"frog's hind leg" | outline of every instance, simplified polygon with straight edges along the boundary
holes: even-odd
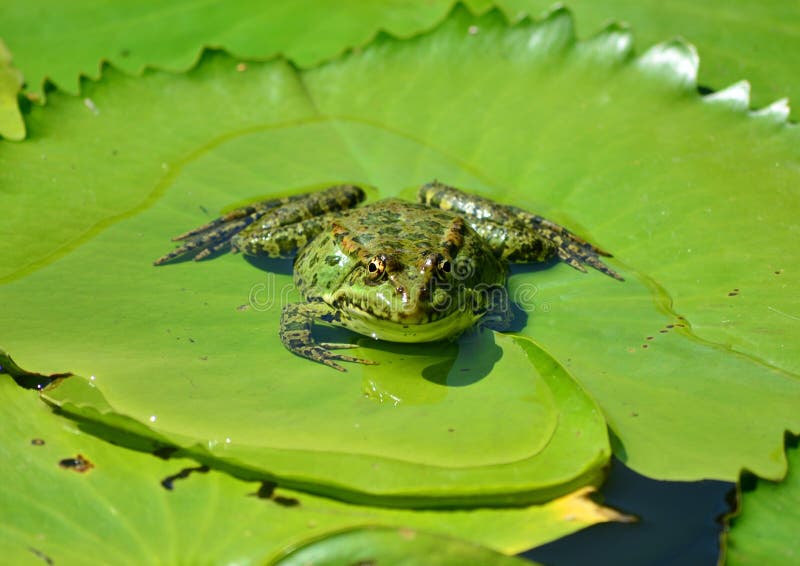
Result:
[[[298,222],[272,228],[265,228],[261,222],[252,225],[233,236],[231,243],[232,249],[236,251],[242,251],[245,255],[275,258],[287,258],[293,256],[313,238],[323,231],[331,223],[332,215],[326,215],[306,219]]]
[[[356,345],[343,343],[317,343],[312,336],[311,330],[314,319],[319,319],[324,321],[335,318],[334,310],[327,304],[320,302],[312,302],[310,303],[294,303],[286,305],[283,309],[281,318],[280,337],[282,342],[286,348],[295,354],[314,361],[322,363],[344,373],[345,368],[336,363],[336,361],[352,362],[375,366],[376,362],[330,351],[337,349],[347,349],[357,347]]]
[[[500,204],[489,199],[470,194],[438,182],[432,182],[421,187],[418,196],[420,202],[429,206],[462,213],[471,226],[488,242],[496,254],[512,262],[544,261],[555,256],[579,271],[586,272],[584,265],[590,266],[609,276],[622,281],[622,277],[600,260],[600,256],[611,257],[609,253],[579,237],[565,228],[542,217],[514,206]]]
[[[156,260],[153,265],[159,265],[186,256],[193,256],[194,261],[201,260],[215,253],[229,248],[236,250],[237,235],[244,231],[269,233],[273,229],[298,223],[332,212],[354,207],[366,198],[362,188],[351,185],[335,185],[323,191],[255,202],[227,213],[208,223],[177,236],[172,240],[183,242],[178,248]]]

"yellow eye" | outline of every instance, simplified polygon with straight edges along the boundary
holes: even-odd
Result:
[[[438,269],[442,272],[446,273],[450,273],[452,268],[450,260],[446,259],[447,258],[443,258],[439,261],[438,265]]]
[[[384,272],[386,267],[385,261],[382,257],[376,256],[369,261],[367,268],[370,279],[375,280],[379,278]]]

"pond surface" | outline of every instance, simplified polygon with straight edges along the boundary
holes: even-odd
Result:
[[[636,523],[602,523],[524,553],[523,557],[545,564],[562,566],[592,564],[596,566],[613,565],[717,565],[720,555],[720,541],[724,528],[721,517],[733,510],[731,503],[735,484],[721,481],[676,482],[656,481],[636,473],[614,458],[608,479],[602,490],[605,504],[640,518]]]

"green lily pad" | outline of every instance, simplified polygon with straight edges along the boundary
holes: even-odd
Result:
[[[448,497],[552,494],[550,487],[591,480],[605,453],[591,404],[566,376],[547,382],[545,375],[575,376],[599,404],[614,433],[615,453],[637,471],[665,479],[736,478],[742,467],[776,479],[786,471],[781,439],[784,429],[800,430],[797,350],[786,347],[799,301],[790,290],[799,262],[779,245],[793,228],[800,155],[797,130],[784,124],[783,110],[750,115],[740,88],[705,98],[696,95],[697,54],[683,43],[664,44],[633,60],[630,32],[613,26],[586,42],[575,42],[571,17],[561,9],[539,23],[525,21],[511,28],[496,12],[477,18],[460,10],[429,35],[404,41],[381,37],[360,52],[303,73],[278,60],[237,71],[235,59],[213,53],[185,76],[152,71],[135,80],[112,70],[84,90],[95,109],[57,93],[29,116],[33,136],[24,144],[0,146],[0,180],[16,189],[4,195],[6,282],[0,295],[14,330],[5,329],[0,342],[28,367],[93,375],[105,401],[87,395],[87,383],[70,379],[51,394],[68,409],[125,414],[183,447],[199,441],[215,459],[230,453],[237,466],[276,471],[295,485],[344,493],[360,478],[373,496],[388,498],[400,483]],[[287,273],[267,274],[235,257],[156,268],[148,263],[166,251],[169,236],[196,225],[232,202],[343,178],[379,187],[379,196],[396,195],[433,177],[545,214],[614,252],[626,283],[564,267],[520,270],[511,279],[511,292],[529,316],[522,333],[535,337],[544,349],[498,337],[504,354],[486,376],[461,389],[428,379],[411,358],[448,356],[427,348],[408,349],[396,367],[415,367],[404,405],[385,402],[393,392],[359,367],[344,377],[285,353],[276,336],[280,301],[295,300]],[[556,414],[574,416],[572,460],[513,481],[493,473],[534,456]],[[319,444],[344,452],[341,466],[323,469],[338,485],[310,478],[297,453]],[[462,448],[458,472],[465,481],[471,465],[488,471],[478,484],[440,483],[437,468]],[[375,476],[362,449],[385,460],[409,473]],[[409,490],[398,497],[407,504],[427,495]],[[568,397],[580,405],[576,412],[565,411]],[[463,432],[480,441],[472,444],[455,436]],[[765,319],[770,307],[787,315]],[[554,382],[569,390],[558,398]]]
[[[382,563],[401,564],[424,563],[433,566],[457,566],[465,564],[480,564],[488,566],[518,566],[535,564],[530,561],[503,555],[469,543],[430,535],[409,530],[375,529],[360,529],[341,533],[296,549],[275,564],[282,566],[298,566],[312,564],[325,564],[329,566]]]
[[[764,564],[796,564],[800,558],[800,551],[797,544],[797,533],[800,522],[800,451],[795,438],[787,452],[789,471],[783,482],[779,483],[757,480],[753,487],[741,491],[739,496],[740,504],[739,514],[733,518],[727,540],[726,563],[731,565]]]
[[[6,562],[18,564],[35,563],[40,560],[63,564],[81,564],[96,556],[122,557],[130,563],[264,563],[278,558],[294,548],[352,528],[376,527],[413,529],[449,537],[461,537],[506,553],[516,553],[599,522],[626,518],[589,500],[585,489],[544,505],[524,508],[464,511],[408,511],[357,506],[258,483],[241,481],[183,458],[164,459],[112,445],[84,432],[88,423],[77,423],[54,414],[34,393],[17,387],[6,375],[0,375],[0,417],[4,424],[0,437],[0,455],[4,464],[0,493],[0,550]],[[383,543],[374,540],[376,553],[383,551]],[[490,552],[473,546],[473,552]]]
[[[452,6],[454,0],[432,0],[421,4],[413,0],[376,0],[366,5],[358,0],[349,0],[333,3],[316,0],[300,0],[287,4],[244,1],[199,3],[182,0],[166,2],[149,1],[106,5],[101,11],[91,3],[77,2],[65,4],[48,0],[35,0],[30,5],[8,5],[0,25],[0,37],[5,37],[25,71],[31,87],[38,90],[46,78],[65,90],[79,94],[79,75],[98,77],[99,62],[105,60],[130,73],[140,73],[147,65],[172,70],[186,70],[196,64],[200,52],[207,46],[222,46],[238,57],[263,60],[282,53],[301,66],[307,66],[338,55],[346,49],[368,43],[380,29],[397,36],[409,36],[431,27],[444,18]],[[487,0],[471,0],[472,5],[486,10]],[[91,21],[96,24],[87,29],[85,21]],[[158,25],[143,24],[157,21]]]
[[[777,100],[787,98],[794,102],[793,119],[798,119],[797,104],[800,99],[800,84],[797,80],[797,61],[785,54],[800,52],[800,37],[798,23],[800,19],[800,4],[790,1],[763,2],[757,3],[741,0],[712,0],[697,4],[670,0],[630,2],[623,0],[597,2],[590,0],[572,0],[566,4],[576,15],[582,35],[586,35],[610,21],[625,21],[636,31],[637,42],[644,48],[673,37],[683,37],[696,46],[703,59],[698,81],[706,88],[721,90],[731,83],[748,79],[753,88],[752,105],[757,108],[766,107]],[[525,13],[537,14],[553,5],[549,0],[503,0],[497,3],[510,15]]]
[[[8,6],[0,25],[0,36],[5,36],[25,70],[31,88],[39,90],[45,76],[69,92],[77,93],[79,75],[96,76],[100,60],[111,61],[118,67],[134,74],[146,66],[185,70],[195,63],[202,47],[210,45],[223,47],[240,57],[263,59],[282,53],[303,68],[335,56],[346,49],[364,45],[382,29],[401,38],[428,30],[440,22],[455,3],[451,0],[427,0],[423,3],[405,0],[360,2],[341,0],[335,3],[304,0],[285,5],[250,1],[193,3],[188,1],[119,3],[109,4],[99,11],[93,3],[34,0]],[[748,79],[753,83],[755,107],[762,107],[784,97],[799,101],[795,59],[784,55],[800,51],[796,22],[800,19],[797,2],[782,1],[766,3],[718,0],[698,6],[677,1],[601,2],[573,0],[567,4],[576,13],[583,36],[612,21],[626,21],[636,29],[640,45],[646,47],[679,35],[696,44],[704,57],[700,78],[701,84],[716,90],[736,81]],[[483,12],[494,3],[515,20],[528,13],[535,16],[552,7],[551,0],[470,0],[464,3],[474,11]],[[157,26],[142,25],[142,22],[160,22]],[[90,29],[85,26],[86,21],[96,22]]]
[[[350,372],[347,380],[331,375],[331,370],[289,355],[279,347],[255,348],[250,361],[246,349],[237,352],[239,370],[234,387],[220,387],[219,377],[227,372],[221,349],[199,365],[194,352],[177,356],[168,370],[178,378],[153,383],[152,374],[134,363],[128,373],[110,367],[87,380],[75,376],[47,390],[45,398],[70,414],[105,423],[157,442],[178,446],[201,461],[234,470],[238,474],[279,480],[281,484],[350,500],[395,505],[432,507],[543,501],[590,483],[598,484],[610,454],[604,420],[594,404],[553,359],[528,340],[497,335],[502,353],[492,370],[482,375],[464,374],[465,364],[459,357],[434,361],[410,348],[395,355],[383,365]],[[203,345],[211,342],[196,322],[192,340]],[[186,379],[177,373],[182,365],[197,366]],[[479,346],[485,351],[495,347],[489,333]],[[456,366],[442,371],[441,364]],[[476,347],[464,341],[463,349]],[[496,419],[502,407],[503,419]],[[164,339],[171,346],[174,338]]]
[[[23,79],[21,73],[11,65],[12,60],[11,55],[1,38],[0,40],[0,136],[17,141],[25,138],[25,125],[17,104],[17,97],[23,83]]]

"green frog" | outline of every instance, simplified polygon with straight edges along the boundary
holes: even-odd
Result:
[[[283,306],[280,329],[281,341],[290,352],[345,372],[339,362],[376,363],[339,352],[355,344],[317,342],[311,332],[315,320],[342,327],[376,339],[401,342],[426,342],[454,338],[478,323],[497,330],[507,329],[511,317],[505,284],[509,262],[541,262],[556,257],[584,273],[586,264],[619,281],[624,279],[599,259],[608,254],[559,225],[517,207],[501,204],[435,181],[420,187],[417,204],[391,198],[359,207],[365,198],[364,190],[351,184],[334,185],[322,191],[256,202],[230,212],[202,226],[174,238],[183,244],[154,262],[158,265],[191,256],[198,261],[227,249],[251,255],[283,258],[295,255],[294,282],[304,301]]]

